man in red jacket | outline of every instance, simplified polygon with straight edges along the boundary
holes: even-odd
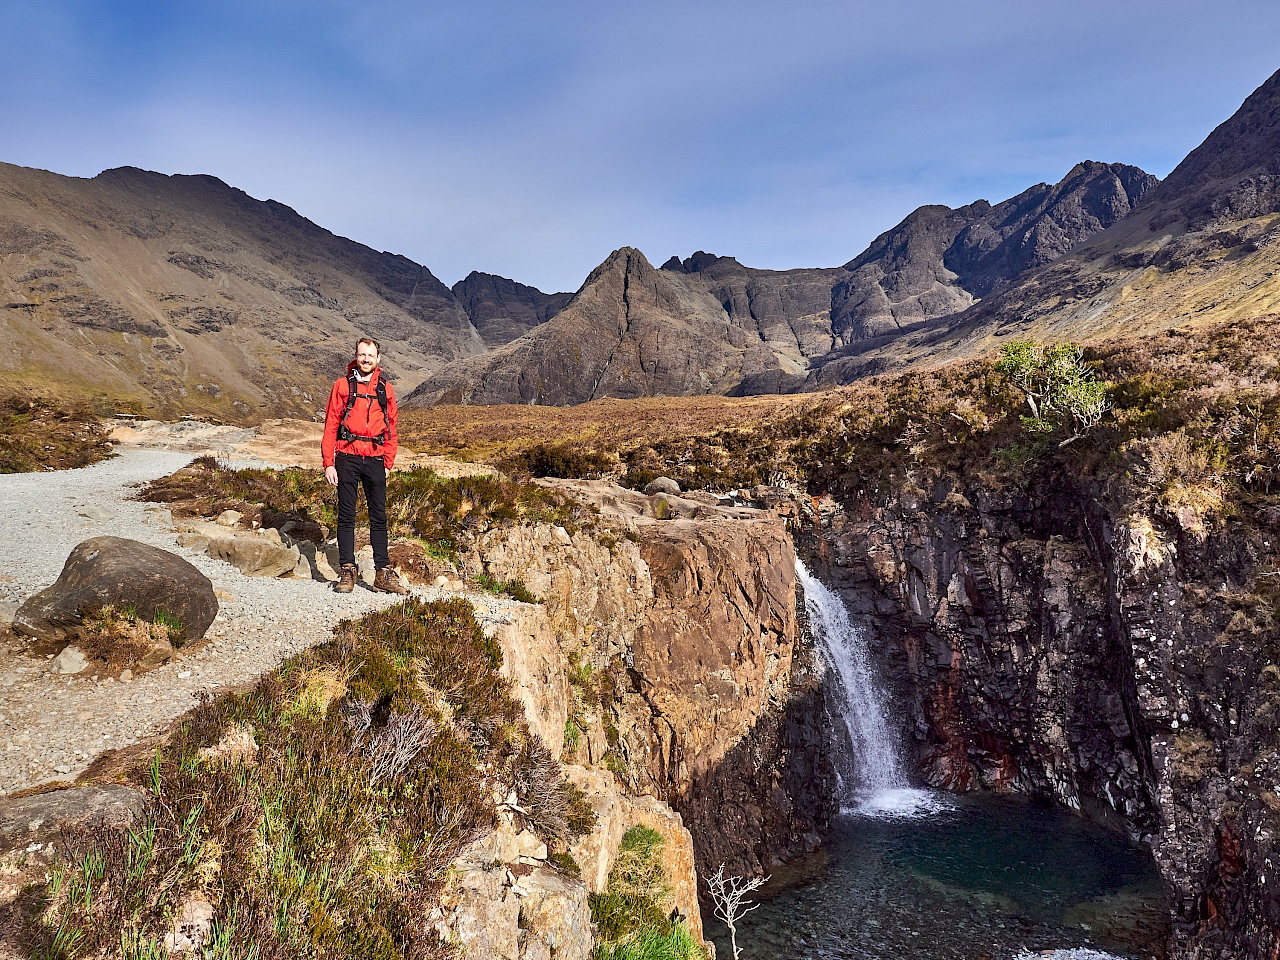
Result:
[[[355,358],[348,366],[347,375],[334,382],[326,410],[322,455],[326,480],[338,490],[338,545],[341,570],[336,592],[351,593],[358,578],[354,545],[358,488],[363,485],[370,521],[370,535],[376,571],[372,589],[403,595],[408,593],[389,564],[386,501],[386,473],[393,465],[397,451],[397,406],[391,384],[382,377],[379,367],[379,343],[370,337],[357,340]]]

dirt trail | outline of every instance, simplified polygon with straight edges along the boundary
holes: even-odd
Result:
[[[87,468],[53,473],[0,476],[0,527],[9,534],[0,539],[0,797],[42,783],[73,780],[104,750],[126,747],[160,732],[172,719],[189,709],[203,692],[254,679],[297,651],[329,637],[335,623],[396,602],[394,597],[361,589],[345,597],[316,581],[246,577],[229,564],[180,547],[163,511],[131,499],[138,485],[178,469],[200,453],[209,452],[247,463],[318,465],[319,425],[275,420],[259,432],[193,423],[132,422],[117,429],[120,456]],[[204,642],[183,652],[167,665],[127,682],[95,677],[90,671],[70,677],[52,675],[47,667],[55,651],[34,650],[30,641],[14,636],[6,625],[22,600],[55,581],[70,550],[84,540],[104,534],[140,540],[182,555],[209,576],[220,596],[221,609]],[[482,621],[501,615],[502,601],[482,595],[472,597]],[[430,600],[443,594],[439,589],[415,587],[414,593]]]

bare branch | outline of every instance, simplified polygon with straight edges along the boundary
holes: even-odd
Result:
[[[746,897],[765,883],[769,876],[748,878],[724,875],[724,864],[722,863],[714,874],[708,877],[706,881],[714,906],[714,914],[727,925],[731,938],[732,960],[739,960],[740,950],[736,943],[736,922],[748,913],[757,908],[760,904],[752,904]]]

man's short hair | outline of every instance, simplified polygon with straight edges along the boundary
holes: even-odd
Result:
[[[363,344],[372,345],[379,354],[381,351],[379,342],[375,339],[371,337],[365,336],[357,340],[355,348],[358,351],[359,346]]]

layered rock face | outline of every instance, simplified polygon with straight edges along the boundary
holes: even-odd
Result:
[[[958,313],[1032,269],[1051,261],[1125,216],[1157,180],[1135,167],[1084,161],[1057,184],[1039,184],[1000,204],[981,201],[955,210],[942,206],[924,206],[875,240],[865,252],[842,267],[762,270],[701,251],[686,259],[672,257],[656,270],[638,249],[620,248],[595,270],[567,303],[505,280],[497,284],[475,273],[453,289],[487,340],[489,304],[502,306],[501,335],[511,341],[484,355],[458,359],[446,365],[410,397],[408,402],[577,404],[596,399],[715,393],[738,395],[792,391],[819,383],[814,372],[841,358],[843,349],[885,336],[894,337],[918,323]]]
[[[1087,161],[1076,165],[1058,184],[1039,183],[1019,195],[994,205],[982,200],[954,210],[944,206],[922,206],[901,223],[877,238],[863,254],[844,266],[849,275],[832,290],[832,328],[841,343],[847,344],[908,328],[912,324],[960,312],[1029,271],[1061,257],[1077,245],[1122,219],[1158,182],[1156,178],[1133,166]]]
[[[542,716],[534,725],[563,759],[607,770],[632,794],[649,794],[672,805],[692,833],[699,871],[723,864],[736,873],[767,872],[771,864],[817,847],[834,810],[834,780],[825,745],[821,687],[798,640],[793,546],[784,521],[769,512],[728,510],[706,505],[656,511],[677,519],[659,520],[642,510],[646,496],[603,484],[577,484],[574,492],[594,500],[615,527],[612,534],[541,527],[494,532],[467,562],[498,579],[520,578],[543,602],[529,614],[543,622],[542,641],[507,659],[518,686],[533,691],[526,701]],[[512,631],[524,639],[536,635],[533,623],[513,623]],[[563,731],[575,731],[567,744]]]
[[[876,502],[862,495],[823,501],[809,548],[820,576],[839,590],[852,611],[874,633],[920,765],[930,783],[957,789],[1017,790],[1047,796],[1147,840],[1171,891],[1174,956],[1191,958],[1271,958],[1280,943],[1276,836],[1280,826],[1280,674],[1274,612],[1259,559],[1276,531],[1236,519],[1210,526],[1185,511],[1152,519],[1129,505],[1111,504],[1099,491],[1044,487],[1032,493],[988,490],[943,481],[929,491],[908,486]]]
[[[448,364],[409,397],[406,403],[535,403],[567,406],[605,397],[627,398],[730,392],[746,378],[779,369],[781,360],[757,332],[753,320],[749,330],[728,316],[722,304],[699,278],[653,267],[640,251],[624,246],[593,271],[571,302],[549,321],[533,328],[529,333],[482,356]]]
[[[536,288],[499,276],[474,271],[451,288],[451,292],[465,311],[487,346],[491,348],[513,340],[555,316],[573,297],[568,293],[544,293]]]

